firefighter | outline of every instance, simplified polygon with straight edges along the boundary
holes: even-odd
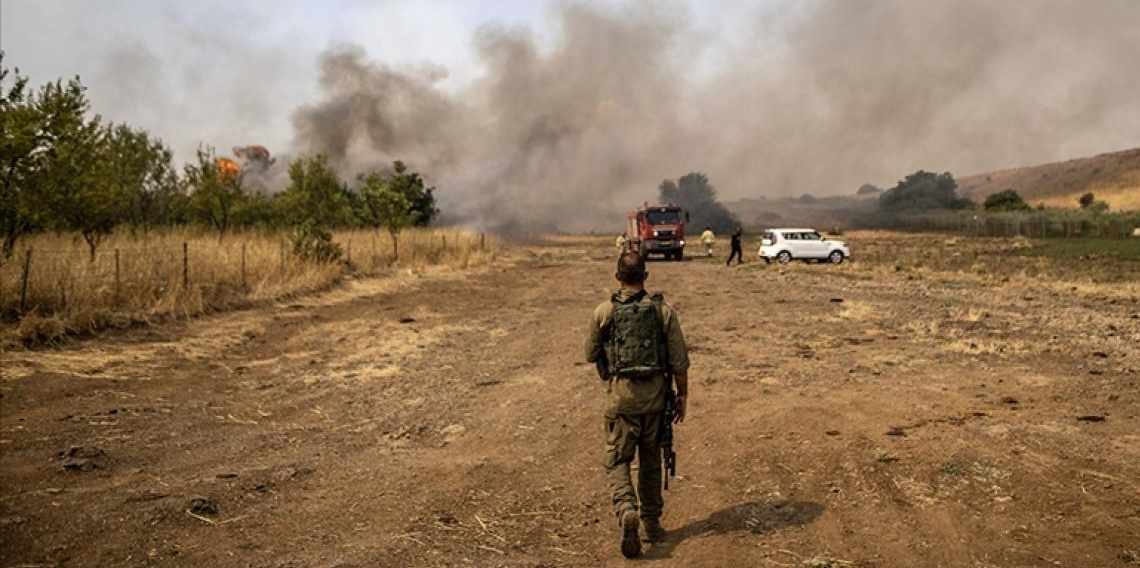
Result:
[[[623,253],[627,252],[628,250],[629,241],[625,233],[617,235],[616,242],[616,247],[618,250],[619,257]]]
[[[700,238],[705,250],[706,256],[710,258],[713,256],[713,245],[715,240],[715,236],[710,227],[706,226]]]

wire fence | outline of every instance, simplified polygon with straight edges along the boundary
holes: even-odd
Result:
[[[339,262],[323,263],[307,260],[295,254],[287,237],[271,234],[235,235],[222,240],[212,236],[163,235],[145,239],[120,239],[97,248],[93,255],[86,245],[47,235],[31,238],[9,258],[0,260],[0,312],[8,323],[29,315],[84,315],[97,311],[144,316],[171,313],[196,313],[240,301],[268,298],[325,287],[347,273],[375,274],[396,266],[420,266],[450,263],[462,268],[494,254],[494,247],[484,235],[449,229],[403,231],[395,248],[391,235],[369,231],[340,231],[333,237],[343,252]]]
[[[972,211],[886,214],[879,213],[862,216],[853,221],[854,228],[941,232],[993,237],[1008,237],[1021,236],[1033,238],[1076,237],[1111,238],[1132,238],[1140,225],[1140,212],[1114,213],[1101,213],[1082,211],[1037,210],[1017,212],[984,212]]]

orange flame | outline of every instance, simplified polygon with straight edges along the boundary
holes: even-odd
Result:
[[[235,161],[225,157],[221,157],[216,160],[217,173],[220,179],[224,182],[228,183],[236,179],[240,172],[240,167]]]

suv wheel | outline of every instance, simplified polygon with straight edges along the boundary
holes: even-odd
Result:
[[[782,264],[786,264],[792,260],[792,257],[789,251],[781,251],[776,257],[777,261]]]
[[[836,265],[841,264],[844,260],[844,256],[842,252],[838,250],[834,250],[829,254],[828,259],[831,263]]]

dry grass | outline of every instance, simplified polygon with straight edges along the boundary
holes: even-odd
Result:
[[[0,264],[0,312],[3,316],[2,344],[51,342],[72,334],[194,315],[323,290],[338,283],[346,274],[381,275],[397,267],[414,268],[442,265],[461,269],[486,262],[495,256],[496,243],[490,238],[454,229],[420,229],[404,231],[399,238],[400,261],[394,261],[389,234],[363,230],[337,232],[334,237],[345,253],[341,263],[310,263],[292,255],[286,237],[279,233],[251,232],[231,235],[220,241],[212,234],[183,229],[140,236],[114,235],[101,245],[94,261],[90,261],[85,244],[68,236],[39,235],[26,240],[11,259]],[[26,294],[23,290],[24,268],[30,248]]]

